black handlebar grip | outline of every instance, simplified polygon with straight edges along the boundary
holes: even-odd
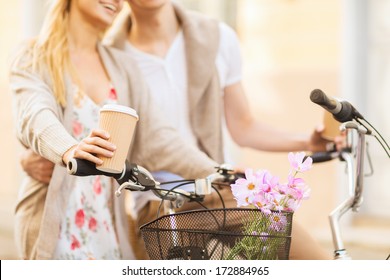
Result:
[[[316,89],[311,92],[310,97],[311,101],[321,106],[328,111],[333,114],[333,117],[338,121],[342,123],[344,122],[351,121],[356,118],[365,119],[349,102],[345,101],[339,101],[331,97],[328,97],[324,92],[319,89]]]
[[[336,106],[335,101],[327,96],[324,92],[319,89],[315,89],[311,92],[310,97],[310,98],[312,102],[322,106],[326,106],[328,109],[332,110],[336,108]]]
[[[235,180],[239,179],[244,178],[246,177],[244,172],[237,172],[234,174]]]
[[[121,177],[122,176],[122,172],[117,174],[115,173],[106,172],[96,169],[96,165],[92,162],[84,159],[73,158],[68,162],[67,167],[68,173],[72,175],[81,176],[102,175],[112,177],[116,179]]]
[[[338,157],[338,153],[332,152],[317,152],[309,156],[312,158],[313,162],[313,163],[317,163],[326,162],[334,159]]]
[[[126,161],[124,170],[120,173],[113,173],[102,171],[97,169],[95,163],[91,162],[87,160],[83,159],[72,158],[68,163],[67,168],[69,174],[78,176],[82,176],[103,175],[114,178],[120,185],[126,182],[131,181],[136,182],[141,185],[145,187],[145,191],[155,187],[156,183],[152,177],[147,175],[142,172],[136,164],[131,164],[127,161]]]

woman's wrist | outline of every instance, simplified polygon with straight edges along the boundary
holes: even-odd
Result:
[[[64,154],[63,153],[62,160],[63,164],[66,166],[71,158],[73,158],[74,150],[76,147],[76,145],[71,146]]]

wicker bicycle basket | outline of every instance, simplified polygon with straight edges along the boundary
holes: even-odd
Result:
[[[223,260],[228,259],[279,259],[288,260],[291,240],[292,220],[293,212],[273,212],[266,214],[256,209],[234,208],[228,209],[215,209],[193,210],[164,216],[144,225],[140,229],[150,259],[176,260],[205,259]]]

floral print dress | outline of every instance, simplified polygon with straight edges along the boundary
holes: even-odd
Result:
[[[113,214],[113,180],[105,176],[89,176],[87,177],[76,177],[68,202],[66,213],[61,225],[59,238],[54,255],[54,259],[120,259],[121,255],[115,228],[115,218]],[[97,104],[75,87],[73,101],[74,105],[73,120],[73,136],[79,141],[88,136],[91,130],[98,127],[99,111],[101,106]],[[117,99],[115,89],[111,87],[106,103],[116,103]]]

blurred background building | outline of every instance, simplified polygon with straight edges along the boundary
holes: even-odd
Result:
[[[216,0],[176,0],[188,7],[224,21],[236,30],[241,43],[243,62],[243,82],[252,110],[259,119],[290,131],[310,132],[321,123],[323,110],[309,100],[310,91],[318,87],[331,96],[347,99],[390,141],[390,83],[390,18],[390,1],[382,0]],[[23,176],[18,160],[21,149],[14,135],[11,103],[11,96],[8,90],[7,58],[18,42],[37,34],[46,9],[46,0],[0,1],[0,133],[1,137],[0,154],[3,158],[0,162],[0,259],[17,259],[13,239],[13,213],[19,184]],[[365,179],[365,200],[359,213],[348,214],[342,221],[344,241],[355,259],[385,259],[390,252],[390,162],[377,142],[370,140],[370,150],[375,174]],[[332,245],[327,216],[346,196],[344,165],[338,162],[317,164],[305,177],[312,189],[311,197],[294,216],[318,239],[331,251]],[[248,149],[240,149],[230,142],[229,146],[239,165],[262,169],[266,168],[283,178],[288,174],[287,154],[259,152]]]

